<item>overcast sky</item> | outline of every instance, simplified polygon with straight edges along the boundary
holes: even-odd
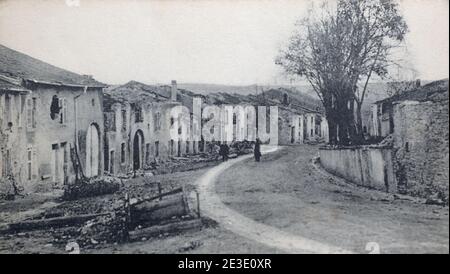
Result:
[[[0,1],[0,43],[4,45],[55,65],[75,72],[92,75],[98,80],[112,84],[123,83],[132,79],[149,83],[167,83],[173,79],[183,82],[232,84],[281,83],[281,69],[273,63],[280,47],[284,45],[292,32],[296,20],[304,15],[309,3],[301,0],[241,1],[136,1],[114,0],[103,1],[95,0],[6,0]],[[399,4],[411,31],[407,37],[407,47],[411,55],[410,61],[422,79],[435,79],[448,78],[449,27],[448,0],[404,0]],[[66,4],[79,1],[79,6]]]

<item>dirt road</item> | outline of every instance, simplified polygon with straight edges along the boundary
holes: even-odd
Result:
[[[301,253],[306,252],[331,253],[348,252],[366,253],[370,252],[391,253],[449,253],[449,226],[448,207],[425,205],[412,199],[397,199],[392,195],[351,186],[334,177],[319,171],[313,165],[311,160],[317,153],[317,147],[312,146],[287,147],[264,156],[262,162],[256,163],[248,156],[231,161],[211,169],[197,180],[202,199],[202,210],[226,229],[248,239],[285,252]]]
[[[201,212],[206,224],[201,230],[183,232],[175,235],[164,235],[139,241],[119,244],[103,244],[90,249],[82,248],[81,253],[302,253],[316,252],[323,253],[347,252],[366,253],[370,250],[382,253],[449,253],[449,226],[448,207],[425,205],[412,199],[396,198],[392,195],[353,186],[318,169],[311,161],[318,151],[316,146],[288,147],[263,156],[261,163],[255,163],[251,156],[244,156],[214,167],[151,177],[151,181],[161,181],[166,187],[185,186],[187,190],[198,189],[201,193]],[[64,246],[56,243],[52,230],[38,230],[29,232],[0,236],[0,253],[67,253]],[[55,205],[56,199],[45,196],[27,196],[26,198],[0,203],[0,223],[30,216]],[[95,209],[110,205],[104,202],[107,196],[81,199],[69,208],[74,215],[85,207]],[[143,195],[153,191],[144,180],[136,178],[125,185],[125,191]],[[217,224],[210,220],[208,216],[216,220]],[[64,238],[69,242],[72,238]]]

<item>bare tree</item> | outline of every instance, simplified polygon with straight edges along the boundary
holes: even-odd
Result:
[[[362,141],[362,127],[361,108],[368,89],[368,82],[374,74],[384,78],[388,72],[388,66],[392,64],[391,50],[401,44],[407,31],[407,26],[399,12],[397,4],[392,0],[338,0],[336,7],[330,9],[325,2],[319,9],[311,9],[306,18],[297,23],[298,31],[291,37],[287,49],[282,50],[275,62],[282,66],[288,73],[305,77],[312,86],[324,105],[329,126],[331,144],[354,144]]]

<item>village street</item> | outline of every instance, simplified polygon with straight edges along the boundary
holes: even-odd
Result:
[[[156,237],[125,243],[105,244],[92,248],[82,248],[80,253],[370,253],[449,253],[449,207],[426,205],[423,199],[389,194],[354,186],[324,171],[312,160],[317,156],[319,146],[303,145],[298,146],[280,147],[263,155],[261,162],[255,163],[251,154],[233,159],[215,166],[190,171],[154,176],[151,181],[162,181],[166,184],[185,185],[187,189],[199,191],[201,213],[204,225],[200,230],[193,230],[169,235],[163,234]],[[0,239],[0,252],[29,253],[67,253],[63,245],[55,244],[54,231],[38,230],[33,232],[15,234],[14,238],[5,236]],[[66,205],[44,196],[46,202],[38,207],[32,205],[41,201],[32,197],[2,204],[4,221],[37,214],[35,211],[58,206],[71,209],[71,203]],[[98,208],[110,195],[73,201],[82,208]],[[148,183],[140,177],[129,181],[127,186],[145,194]],[[8,210],[8,204],[15,204],[15,211]],[[190,206],[195,209],[195,201]]]
[[[402,196],[398,196],[353,186],[325,172],[312,162],[318,151],[318,146],[301,146],[283,147],[274,152],[264,155],[260,163],[255,163],[250,154],[206,170],[198,170],[190,174],[187,181],[200,191],[202,216],[214,219],[218,224],[204,228],[200,231],[187,232],[183,234],[114,246],[113,250],[106,248],[87,252],[142,253],[206,253],[309,253],[313,252],[326,253],[370,253],[448,253],[449,216],[447,207],[425,205],[422,200]]]
[[[304,145],[293,147],[285,147],[275,152],[265,155],[259,164],[250,159],[232,166],[217,177],[215,190],[222,202],[228,209],[224,210],[219,203],[213,204],[219,208],[215,210],[210,205],[205,205],[213,216],[228,214],[225,218],[221,215],[225,227],[243,236],[289,252],[348,252],[367,253],[371,250],[383,253],[411,253],[418,252],[433,253],[437,252],[448,253],[449,247],[448,243],[449,227],[448,207],[426,205],[420,201],[353,186],[321,170],[311,160],[317,153],[318,147]],[[213,201],[214,195],[206,197],[206,201]],[[241,223],[233,224],[234,220]]]

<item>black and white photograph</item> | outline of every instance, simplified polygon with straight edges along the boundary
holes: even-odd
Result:
[[[281,254],[449,254],[449,0],[39,0],[0,0],[0,254],[162,254],[182,256],[169,266],[174,269],[204,272],[218,270],[275,270],[280,266],[269,256]],[[193,254],[220,255],[209,260],[193,260]]]

